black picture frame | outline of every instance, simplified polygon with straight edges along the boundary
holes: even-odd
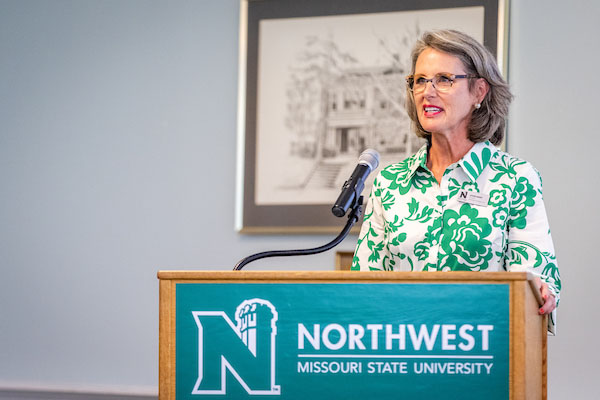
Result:
[[[497,55],[498,64],[507,76],[508,26],[509,0],[432,0],[427,2],[416,0],[405,1],[381,0],[241,0],[240,9],[240,59],[238,113],[238,168],[236,200],[236,230],[242,233],[326,233],[340,231],[346,222],[346,218],[336,218],[331,212],[331,207],[336,197],[323,199],[323,204],[256,204],[257,162],[257,126],[259,59],[260,26],[261,21],[290,18],[311,18],[410,11],[447,10],[468,7],[483,7],[483,43],[492,53]],[[365,202],[369,194],[364,192]]]

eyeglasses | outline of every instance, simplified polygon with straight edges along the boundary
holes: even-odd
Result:
[[[456,79],[463,79],[480,78],[475,75],[456,75],[444,73],[438,73],[432,78],[426,78],[421,75],[410,75],[405,78],[409,89],[414,93],[420,93],[424,91],[428,82],[431,82],[433,86],[437,91],[444,92],[448,91],[452,86]]]

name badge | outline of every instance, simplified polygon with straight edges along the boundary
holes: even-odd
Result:
[[[484,207],[488,205],[489,199],[489,195],[487,194],[470,191],[464,189],[460,189],[458,193],[458,201],[463,203],[467,203],[475,205]]]

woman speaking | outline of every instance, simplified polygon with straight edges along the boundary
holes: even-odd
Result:
[[[550,314],[558,303],[561,284],[542,195],[541,178],[531,164],[495,148],[503,139],[507,113],[512,96],[491,53],[470,36],[450,29],[425,33],[412,50],[411,74],[407,78],[406,108],[416,134],[428,142],[415,154],[401,162],[386,167],[376,177],[368,202],[352,265],[352,270],[452,271],[526,271],[536,275],[544,302],[538,313]]]

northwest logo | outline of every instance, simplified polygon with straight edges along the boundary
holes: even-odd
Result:
[[[275,383],[276,336],[277,332],[276,325],[278,314],[275,307],[267,300],[253,298],[242,302],[235,310],[235,324],[224,311],[198,311],[192,312],[198,328],[199,347],[198,354],[198,378],[191,394],[226,394],[228,371],[246,391],[249,395],[280,395],[280,386]]]

